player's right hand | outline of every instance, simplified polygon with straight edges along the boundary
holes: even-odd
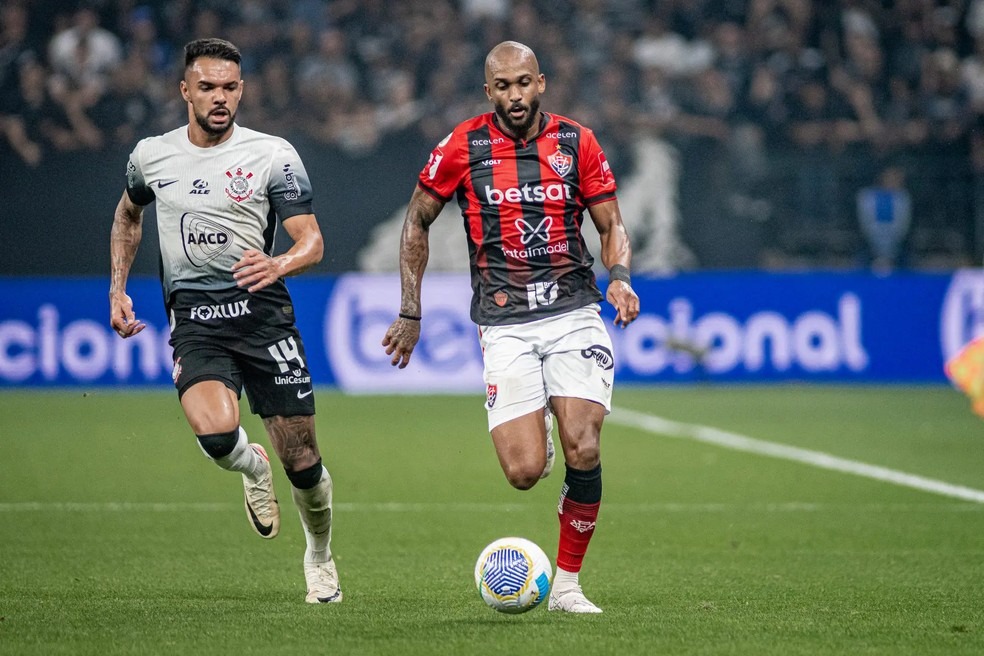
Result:
[[[392,355],[391,364],[402,369],[408,365],[414,348],[420,337],[420,321],[398,318],[391,325],[387,331],[382,343],[386,350],[386,355]]]
[[[110,319],[110,323],[114,330],[121,338],[125,339],[141,332],[147,326],[141,321],[136,319],[133,309],[133,303],[131,298],[124,292],[120,291],[110,293],[111,314]]]

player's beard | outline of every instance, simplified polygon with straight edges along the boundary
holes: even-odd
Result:
[[[229,112],[229,119],[224,126],[220,127],[211,126],[208,121],[209,115],[207,114],[203,116],[198,114],[197,112],[194,112],[196,122],[205,133],[216,136],[220,136],[229,130],[232,126],[236,118],[236,114],[232,112]]]
[[[525,137],[527,133],[532,126],[540,106],[539,98],[534,98],[529,104],[527,113],[523,121],[518,123],[508,114],[508,109],[498,104],[495,105],[495,111],[504,126],[510,130],[514,135],[520,138]]]

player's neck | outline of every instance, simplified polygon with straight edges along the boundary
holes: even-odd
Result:
[[[194,122],[188,124],[187,131],[187,135],[190,142],[195,146],[201,148],[208,148],[217,146],[229,140],[232,136],[236,128],[235,122],[230,126],[228,130],[220,134],[215,134],[207,132]]]

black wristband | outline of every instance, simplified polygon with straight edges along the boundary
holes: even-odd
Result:
[[[614,264],[609,271],[609,277],[610,281],[614,281],[619,280],[631,286],[631,277],[628,268],[620,264]]]
[[[398,316],[403,319],[414,321],[421,321],[422,316],[416,316],[400,312]]]

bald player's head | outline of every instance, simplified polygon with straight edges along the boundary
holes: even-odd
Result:
[[[513,41],[506,41],[494,46],[485,59],[485,74],[487,84],[496,72],[508,67],[514,67],[518,65],[526,65],[538,75],[540,74],[538,62],[535,54],[532,49],[521,43]]]
[[[506,41],[494,46],[485,59],[486,93],[489,100],[493,105],[502,128],[516,137],[524,139],[534,135],[539,126],[539,96],[545,89],[545,80],[539,69],[538,62],[534,53],[528,46],[514,41]]]

